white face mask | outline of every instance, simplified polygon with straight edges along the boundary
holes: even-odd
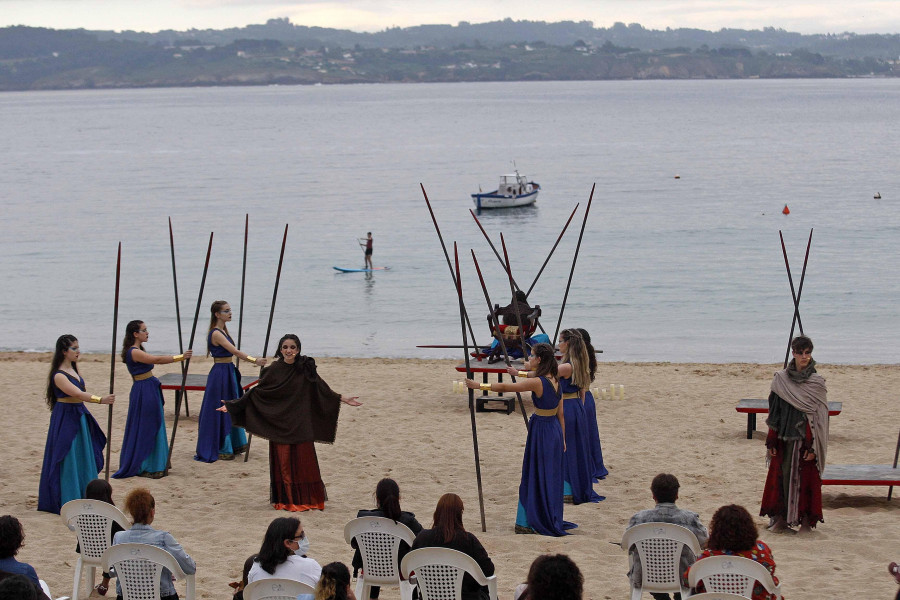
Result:
[[[295,555],[300,556],[305,556],[308,552],[310,548],[310,544],[308,534],[303,537],[305,538],[298,541],[298,548],[294,552]]]

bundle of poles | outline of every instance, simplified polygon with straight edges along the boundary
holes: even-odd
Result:
[[[472,346],[478,349],[473,329],[465,307],[459,263],[458,244],[454,242],[454,262],[451,262],[442,234],[424,185],[419,183],[458,296],[462,341],[467,379],[473,378],[469,349],[469,341],[471,335]],[[515,291],[521,290],[514,278],[504,237],[500,234],[503,253],[502,257],[474,211],[469,211],[506,273],[513,300],[514,311],[518,319],[518,333],[524,354],[527,346]],[[468,404],[471,424],[476,475],[482,531],[487,531],[486,525],[476,419],[474,390],[468,388]],[[593,185],[590,193],[573,258],[555,332],[551,342],[555,348],[574,272],[593,198],[596,185]],[[493,331],[500,331],[499,317],[493,307],[476,254],[472,248],[471,254],[492,322]],[[531,285],[525,293],[526,299],[534,288],[565,233],[580,205],[577,203]],[[512,361],[502,335],[496,336],[501,348],[506,366],[510,368]],[[517,401],[527,429],[528,419],[521,394],[516,392]],[[515,382],[515,376],[510,377]]]

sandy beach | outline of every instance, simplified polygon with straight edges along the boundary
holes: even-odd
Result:
[[[652,506],[649,481],[659,472],[673,472],[682,482],[678,506],[698,512],[705,524],[722,504],[739,503],[757,514],[766,470],[762,429],[746,440],[746,417],[734,411],[739,398],[766,397],[775,365],[742,364],[600,363],[597,385],[624,384],[625,399],[597,400],[599,428],[609,477],[594,487],[606,500],[600,503],[565,507],[565,518],[580,526],[565,538],[515,535],[513,528],[526,430],[520,413],[477,413],[477,421],[487,532],[481,530],[467,396],[452,393],[455,362],[443,360],[325,359],[318,361],[320,373],[336,391],[360,396],[361,408],[343,407],[335,445],[316,445],[329,499],[325,511],[298,513],[311,540],[311,556],[321,563],[350,560],[352,554],[343,537],[343,526],[362,508],[373,508],[372,492],[378,479],[389,475],[400,483],[403,506],[429,528],[436,500],[445,492],[457,492],[465,501],[464,525],[482,541],[496,565],[501,598],[508,599],[538,553],[559,552],[572,556],[585,576],[585,597],[597,600],[628,598],[627,555],[617,546],[631,514]],[[231,598],[228,583],[238,578],[243,560],[257,550],[269,521],[289,513],[274,511],[268,503],[268,450],[266,441],[254,438],[249,461],[194,462],[200,392],[189,393],[190,417],[180,419],[169,478],[112,480],[115,502],[121,507],[129,489],[147,486],[157,499],[156,528],[169,530],[198,563],[196,580],[199,599]],[[763,530],[766,520],[757,517],[761,537],[772,548],[785,596],[793,600],[815,600],[846,597],[893,598],[897,587],[885,569],[888,562],[900,559],[900,499],[886,501],[887,487],[829,487],[823,489],[825,521],[811,536],[775,535]],[[27,539],[17,558],[34,566],[56,596],[72,594],[75,538],[56,515],[36,511],[38,484],[49,416],[43,397],[50,358],[47,354],[5,353],[0,356],[0,381],[6,390],[1,401],[6,445],[0,469],[0,506],[23,522]],[[900,365],[847,366],[822,364],[817,368],[827,381],[830,399],[844,402],[842,414],[831,419],[828,463],[889,464],[893,459],[898,427],[893,390],[900,388]],[[131,380],[120,360],[117,364],[111,447],[112,472],[117,468]],[[83,356],[78,364],[90,393],[108,390],[109,356]],[[174,417],[174,393],[166,392],[166,419],[170,434]],[[107,406],[88,405],[105,431]],[[192,360],[191,373],[207,373],[211,359]],[[178,371],[177,364],[156,367],[156,374]],[[397,590],[385,589],[382,598],[398,598]],[[245,376],[255,369],[241,365]]]

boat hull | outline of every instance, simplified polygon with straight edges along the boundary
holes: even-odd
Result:
[[[483,194],[471,194],[473,201],[477,209],[508,208],[525,206],[533,204],[536,202],[539,190],[536,189],[528,193],[514,196],[498,194],[496,191]]]

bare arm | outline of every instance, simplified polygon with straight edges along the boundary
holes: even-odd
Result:
[[[176,362],[175,357],[176,356],[166,355],[159,356],[150,354],[142,350],[136,348],[130,353],[133,361],[145,364],[170,364]],[[183,357],[185,360],[192,357],[192,350],[188,350],[184,352]]]
[[[500,382],[490,384],[490,390],[498,392],[527,392],[542,393],[542,385],[539,378],[525,378],[519,380],[514,383]],[[471,379],[466,379],[466,386],[471,389],[480,389],[481,384]]]
[[[211,337],[213,343],[223,348],[239,358],[257,365],[258,366],[263,366],[268,363],[266,358],[257,358],[255,363],[247,359],[250,355],[236,348],[221,331],[215,330]]]
[[[68,396],[76,398],[85,402],[93,402],[92,398],[92,394],[81,390],[64,375],[61,372],[54,375],[54,383],[56,387]],[[115,394],[110,394],[105,396],[101,397],[100,403],[105,404],[113,404],[115,400]]]

